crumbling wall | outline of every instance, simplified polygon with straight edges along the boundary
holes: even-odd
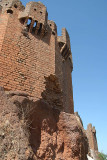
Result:
[[[55,54],[54,41],[54,35],[52,38],[51,33],[51,29],[49,29],[47,34],[42,40],[39,35],[35,37],[36,36],[28,32],[23,32],[24,26],[20,21],[18,18],[19,11],[18,8],[12,8],[13,12],[12,14],[7,12],[2,14],[0,17],[0,19],[4,20],[4,16],[5,17],[7,25],[6,26],[2,24],[1,24],[0,28],[1,27],[6,30],[4,31],[4,36],[0,42],[1,46],[0,61],[1,66],[0,71],[1,69],[0,76],[0,83],[5,89],[6,90],[14,90],[25,91],[36,98],[40,98],[41,94],[45,87],[44,83],[45,79],[44,76],[48,76],[55,73]]]
[[[49,74],[55,75],[59,80],[60,85],[63,93],[63,101],[64,111],[70,113],[74,113],[73,98],[72,85],[72,81],[71,74],[73,65],[72,64],[72,60],[69,36],[65,28],[62,31],[62,36],[59,38],[57,35],[57,29],[56,24],[52,21],[47,20],[47,14],[46,7],[42,3],[38,2],[29,2],[24,10],[24,7],[19,0],[12,0],[10,1],[4,1],[0,3],[3,9],[0,15],[0,28],[2,32],[0,32],[0,67],[1,65],[0,72],[0,85],[4,87],[6,91],[7,90],[12,90],[25,91],[35,98],[36,100],[41,98],[41,94],[45,88],[45,77],[51,76]]]
[[[0,89],[0,158],[5,160],[10,159],[14,160],[19,159],[23,160],[23,159],[27,160],[31,159],[32,160],[42,160],[40,159],[59,160],[57,159],[63,160],[67,159],[74,160],[87,160],[88,146],[86,135],[78,122],[75,115],[63,112],[56,108],[49,105],[50,104],[43,99],[38,101],[34,101],[27,93],[19,92],[8,91],[4,92],[2,88],[2,92]]]
[[[0,88],[0,159],[6,160],[10,160],[10,159],[14,160],[18,159],[22,160],[25,159],[27,160],[33,157],[33,153],[31,148],[29,144],[29,139],[28,141],[29,134],[28,130],[27,121],[21,117],[19,119],[19,114],[23,115],[22,114],[18,108],[17,107],[9,97],[5,93],[3,88]],[[16,95],[15,99],[19,98],[20,101],[25,97],[21,96],[18,97],[17,94],[13,94]],[[22,101],[23,103],[23,100]]]
[[[48,14],[45,6],[40,2],[29,2],[25,8],[19,0],[4,0],[0,2],[0,85],[4,88],[0,88],[0,158],[5,160],[9,159],[34,160],[38,159],[59,160],[87,160],[88,147],[87,138],[88,136],[90,149],[98,150],[95,134],[95,130],[89,128],[86,137],[81,120],[78,115],[73,114],[74,112],[73,99],[72,80],[71,73],[73,69],[73,65],[69,35],[65,28],[62,29],[62,34],[59,38],[57,35],[57,27],[55,22],[48,20]]]

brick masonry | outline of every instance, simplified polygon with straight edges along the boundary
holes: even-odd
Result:
[[[64,27],[62,30],[62,36],[57,36],[57,28],[56,24],[52,21],[48,20],[48,15],[46,7],[40,2],[30,2],[24,7],[19,0],[2,0],[0,3],[0,86],[4,87],[6,91],[16,90],[19,91],[25,91],[35,99],[37,100],[42,98],[42,94],[46,88],[45,77],[50,77],[50,75],[55,75],[58,79],[60,87],[62,92],[63,100],[63,105],[64,111],[70,113],[74,113],[73,99],[72,82],[71,73],[73,68],[71,51],[69,35]]]
[[[96,135],[96,131],[95,127],[92,127],[92,124],[88,124],[86,132],[88,139],[89,143],[89,147],[91,149],[89,150],[98,151],[98,148]]]

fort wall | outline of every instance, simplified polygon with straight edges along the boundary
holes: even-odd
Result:
[[[56,24],[52,21],[48,20],[48,14],[46,8],[42,3],[38,2],[29,2],[24,9],[24,7],[19,0],[12,0],[8,1],[4,0],[5,1],[0,2],[1,9],[0,18],[0,30],[3,32],[0,32],[0,67],[1,65],[0,72],[0,85],[8,91],[13,90],[25,91],[37,100],[41,98],[41,94],[45,89],[45,77],[49,77],[51,75],[55,75],[58,79],[61,90],[63,94],[63,101],[64,111],[72,113],[74,112],[73,102],[72,83],[71,73],[73,67],[72,63],[72,59],[69,36],[66,29],[62,29],[62,36],[58,37],[57,32],[57,28]]]
[[[88,124],[86,132],[88,138],[89,144],[89,146],[90,150],[97,151],[98,151],[98,147],[97,143],[96,132],[95,127],[92,127],[92,124]]]

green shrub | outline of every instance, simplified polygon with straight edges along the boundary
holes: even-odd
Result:
[[[107,155],[106,155],[103,153],[99,153],[98,157],[99,159],[100,160],[107,160]]]

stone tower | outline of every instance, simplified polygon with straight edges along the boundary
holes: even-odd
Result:
[[[96,160],[97,160],[97,157],[98,153],[97,155],[98,151],[98,147],[96,135],[96,131],[95,127],[92,127],[92,124],[88,124],[86,132],[88,140],[89,146],[89,151],[92,157]]]
[[[87,136],[89,141],[89,145],[90,149],[97,151],[98,151],[98,148],[96,135],[96,131],[95,127],[92,127],[92,124],[88,124],[87,129],[86,133],[87,131]]]
[[[60,97],[62,98],[59,103],[58,97],[53,99],[53,103],[57,103],[63,111],[70,113],[74,113],[73,99],[72,82],[71,74],[73,67],[71,50],[69,34],[65,28],[62,29],[62,35],[60,36],[57,35],[57,28],[56,24],[52,21],[48,20],[48,15],[46,7],[40,2],[29,2],[25,8],[19,0],[2,0],[0,3],[0,86],[4,87],[5,91],[17,90],[26,92],[37,100],[42,98],[46,98],[44,93],[46,92],[46,86],[48,91],[49,90],[46,84],[50,84],[50,82],[55,82],[54,87],[50,86],[51,90],[56,87],[60,91],[61,95]],[[48,92],[48,98],[52,99],[51,94],[50,96]],[[60,93],[56,91],[54,91],[58,94]]]
[[[40,2],[28,2],[25,8],[19,0],[1,0],[0,3],[0,126],[2,141],[0,138],[0,146],[6,147],[11,146],[7,151],[5,156],[4,151],[1,153],[2,159],[6,156],[11,156],[11,150],[15,159],[26,160],[30,159],[35,160],[35,159],[66,160],[87,160],[88,148],[89,147],[97,150],[97,146],[95,142],[95,133],[90,125],[87,131],[87,137],[83,126],[82,121],[78,113],[74,113],[72,81],[72,75],[73,65],[69,34],[65,28],[62,29],[62,36],[57,36],[57,25],[52,21],[48,20],[48,15],[46,7]],[[5,125],[12,131],[8,134],[1,130]],[[14,146],[15,144],[10,142],[17,142],[18,146],[15,153]],[[89,145],[87,138],[89,139]],[[10,134],[14,132],[14,134]],[[6,158],[11,159],[13,158]]]

